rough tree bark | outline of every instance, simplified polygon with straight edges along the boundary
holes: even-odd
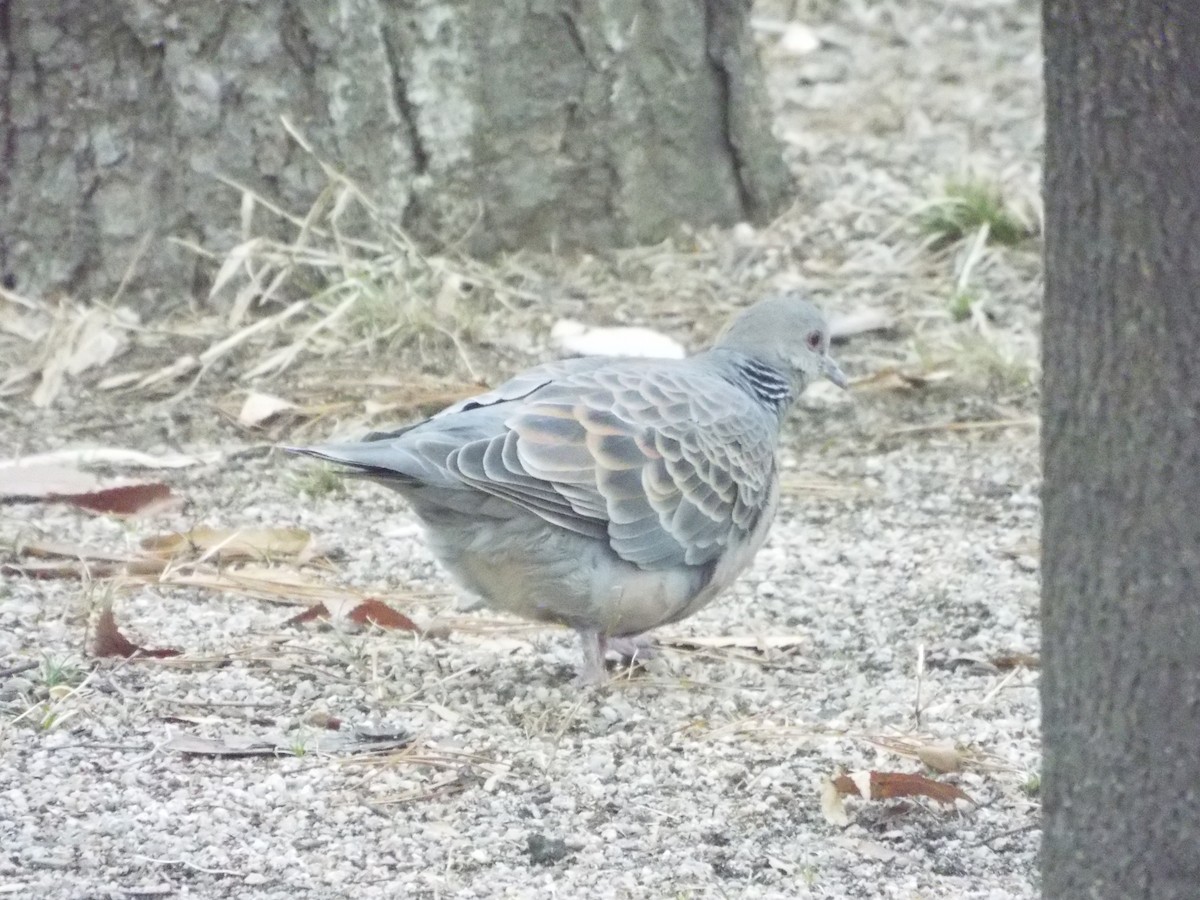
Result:
[[[1047,104],[1044,368],[1043,717],[1045,746],[1043,875],[1046,898],[1192,900],[1200,895],[1200,58],[1200,5],[1182,0],[1046,0],[1044,10]]]
[[[238,198],[213,178],[228,175],[302,212],[324,183],[318,166],[286,136],[279,119],[286,115],[313,142],[320,156],[349,174],[399,222],[419,234],[463,237],[480,253],[518,245],[599,246],[657,240],[678,223],[727,223],[768,218],[790,198],[790,180],[771,132],[765,92],[748,25],[749,0],[263,0],[247,4],[201,0],[0,0],[0,276],[22,291],[60,289],[79,295],[107,292],[118,282],[144,237],[154,244],[138,265],[136,285],[175,290],[196,288],[196,259],[160,240],[174,234],[221,251],[236,241]]]

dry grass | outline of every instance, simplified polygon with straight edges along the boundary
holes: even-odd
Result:
[[[454,397],[549,356],[546,336],[559,316],[603,324],[637,322],[671,332],[694,348],[705,343],[729,312],[766,290],[799,287],[838,313],[878,308],[898,325],[889,337],[856,338],[841,354],[844,366],[859,380],[903,366],[953,370],[940,392],[1031,394],[1036,381],[1039,258],[1029,237],[1040,231],[1036,166],[1009,144],[1005,122],[1027,123],[1026,76],[1002,68],[967,92],[956,82],[938,83],[945,97],[922,94],[918,105],[965,110],[981,90],[1006,98],[990,109],[999,140],[992,160],[981,163],[956,147],[955,116],[914,126],[913,141],[894,141],[885,126],[896,109],[913,105],[912,86],[895,75],[922,62],[885,44],[886,64],[838,88],[845,115],[834,115],[794,87],[794,67],[844,52],[835,38],[797,60],[775,46],[791,20],[834,17],[831,7],[763,2],[757,20],[787,150],[803,155],[798,202],[767,226],[696,230],[684,227],[659,245],[585,254],[513,253],[482,262],[462,255],[452,234],[439,247],[419,247],[367,192],[330,162],[319,160],[327,182],[308,210],[291,210],[249,186],[226,180],[240,198],[241,239],[227,251],[187,245],[211,264],[215,276],[203,309],[143,323],[124,305],[120,291],[97,306],[0,293],[0,350],[9,366],[0,376],[0,403],[53,406],[71,384],[96,392],[95,403],[181,403],[222,393],[219,410],[237,425],[236,406],[250,386],[278,394],[295,407],[262,427],[242,429],[253,437],[304,439],[427,414]],[[863,13],[874,28],[916,35],[929,25],[917,11],[897,6],[883,19]],[[930,202],[929,184],[952,171],[996,173],[950,179]],[[313,153],[303,134],[285,120],[283,126],[303,151]],[[318,494],[328,488],[316,474],[296,490]],[[421,372],[433,375],[410,391]]]

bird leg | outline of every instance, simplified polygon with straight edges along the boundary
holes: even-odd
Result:
[[[607,672],[605,666],[605,657],[608,641],[606,636],[595,630],[579,630],[583,658],[582,665],[576,678],[577,683],[583,685],[594,685],[604,682],[607,678]]]

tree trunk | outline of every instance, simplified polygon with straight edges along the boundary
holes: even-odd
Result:
[[[310,0],[214,3],[209,0],[0,0],[0,274],[11,287],[34,294],[55,288],[84,296],[111,292],[147,240],[129,288],[190,293],[204,281],[194,256],[162,239],[174,235],[222,252],[238,240],[238,194],[214,180],[223,174],[302,214],[325,184],[320,167],[286,135],[279,118],[285,115],[312,142],[319,156],[350,176],[397,221],[419,236],[462,239],[479,253],[524,246],[606,246],[658,240],[677,225],[763,221],[790,199],[790,181],[771,131],[764,86],[748,27],[748,0]]]
[[[1046,289],[1044,339],[1044,572],[1043,576],[1044,888],[1046,898],[1192,900],[1200,895],[1200,52],[1200,5],[1157,0],[1046,0],[1044,10],[1047,100],[1046,199]]]

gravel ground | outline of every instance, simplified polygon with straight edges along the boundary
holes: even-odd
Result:
[[[299,526],[312,532],[327,557],[304,565],[272,559],[274,578],[304,576],[378,597],[441,629],[433,636],[317,623],[286,625],[299,591],[273,598],[146,581],[0,579],[0,896],[43,898],[174,897],[463,897],[1032,898],[1037,896],[1037,670],[995,666],[1002,656],[1038,653],[1036,382],[1031,382],[1040,289],[1036,247],[988,250],[976,259],[970,288],[982,301],[970,321],[955,324],[946,306],[964,265],[961,252],[931,253],[903,222],[944,177],[985,170],[1018,193],[1036,186],[1039,118],[1036,5],[988,0],[799,5],[823,45],[805,55],[786,52],[764,31],[781,123],[803,200],[770,229],[704,237],[714,249],[706,283],[737,298],[763,284],[802,283],[835,311],[871,303],[897,318],[895,333],[857,338],[835,352],[851,376],[885,375],[849,395],[814,389],[793,415],[782,454],[791,484],[771,538],[748,574],[709,610],[658,633],[661,654],[595,690],[571,683],[577,650],[570,633],[458,610],[400,500],[369,484],[302,493],[306,464],[279,456],[212,412],[221,379],[189,407],[139,406],[81,387],[45,411],[10,402],[0,452],[7,455],[100,443],[157,452],[225,450],[220,462],[159,473],[187,503],[180,512],[126,522],[60,506],[3,506],[0,549],[43,538],[125,553],[146,536],[196,526]],[[957,785],[974,801],[947,808],[925,799],[846,800],[849,825],[832,825],[821,811],[822,779],[859,770],[922,772]],[[122,630],[143,645],[184,649],[174,660],[94,660],[89,637],[102,603],[111,602]],[[940,775],[878,743],[889,740],[958,744],[964,771]],[[246,757],[182,753],[183,737],[274,742],[278,752]],[[620,268],[621,290],[650,293],[672,273],[660,254]],[[549,353],[541,331],[526,347],[479,358],[494,377]],[[717,312],[657,323],[694,347],[717,327]],[[403,738],[403,748],[366,753],[363,734]],[[580,308],[549,304],[538,312],[542,325]],[[896,382],[891,367],[937,377]]]

